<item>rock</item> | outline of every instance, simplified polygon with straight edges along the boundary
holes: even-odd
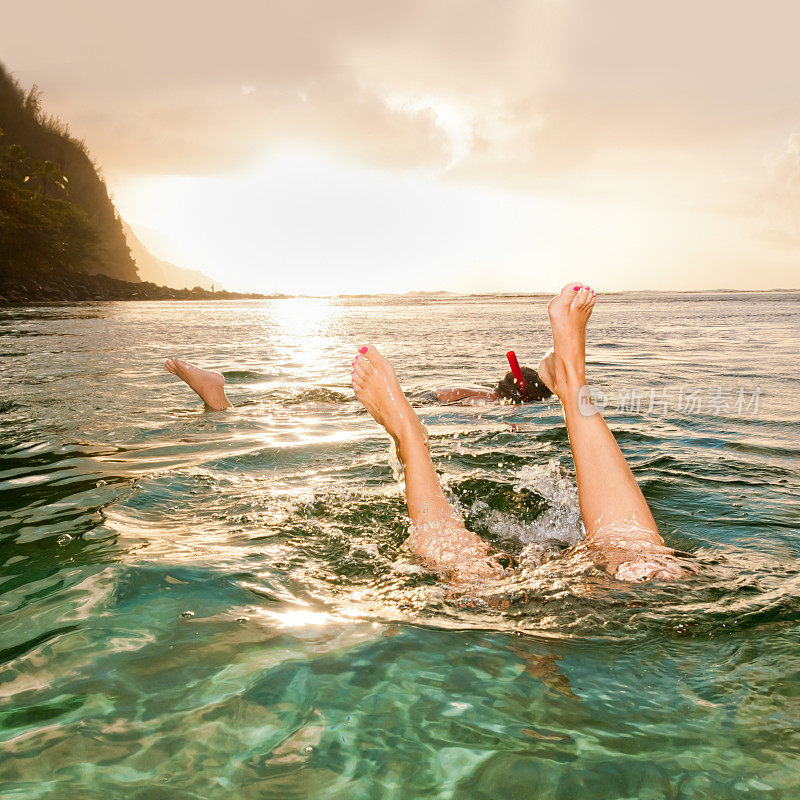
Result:
[[[30,274],[12,272],[2,276],[2,293],[0,297],[0,305],[34,302],[50,302],[91,300],[95,301],[110,300],[205,300],[228,299],[269,299],[266,295],[237,293],[225,291],[213,293],[200,287],[177,290],[147,282],[129,282],[116,279],[103,274],[89,274],[72,271],[54,274],[46,269]]]

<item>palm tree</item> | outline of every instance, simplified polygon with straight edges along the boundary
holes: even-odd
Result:
[[[6,148],[2,153],[2,159],[0,163],[0,170],[3,176],[19,183],[26,181],[29,170],[29,165],[28,160],[22,147],[17,144],[12,144]]]
[[[47,160],[43,162],[34,162],[32,172],[32,174],[25,177],[24,182],[32,178],[37,179],[43,203],[46,198],[48,184],[65,191],[69,179],[63,173],[59,165],[55,162]]]

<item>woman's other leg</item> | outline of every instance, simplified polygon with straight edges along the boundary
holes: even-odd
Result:
[[[607,569],[619,578],[675,577],[675,566],[665,567],[660,557],[667,552],[649,507],[615,439],[601,415],[589,400],[585,372],[585,340],[586,326],[596,300],[596,293],[589,287],[576,283],[567,285],[547,306],[553,333],[553,348],[540,363],[539,373],[561,401],[575,466],[580,508],[589,545],[599,550]]]
[[[492,557],[491,548],[485,540],[465,528],[461,519],[444,496],[429,453],[427,435],[423,426],[403,393],[391,364],[372,346],[362,348],[354,361],[351,379],[355,395],[377,422],[383,426],[395,442],[404,471],[407,509],[412,522],[407,545],[436,571],[454,580],[473,580],[500,576],[504,570]]]

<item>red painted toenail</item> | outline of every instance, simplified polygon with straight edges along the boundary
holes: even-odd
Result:
[[[362,346],[359,350],[359,351],[361,354],[365,354],[367,352],[368,348],[367,346]]]
[[[576,287],[573,287],[573,291],[580,291],[578,290],[582,287],[578,286],[574,286]]]

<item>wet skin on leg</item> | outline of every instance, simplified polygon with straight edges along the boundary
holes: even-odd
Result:
[[[596,292],[578,282],[567,285],[547,306],[553,334],[553,347],[540,362],[538,373],[562,403],[576,474],[580,508],[586,532],[586,540],[606,569],[621,580],[640,580],[652,577],[675,578],[683,574],[660,535],[650,509],[615,439],[601,415],[586,397],[585,342],[586,327],[596,301]]]
[[[407,508],[412,524],[406,545],[436,571],[449,579],[460,582],[499,577],[504,573],[503,567],[493,558],[490,544],[465,528],[460,518],[444,496],[429,453],[427,433],[402,391],[392,365],[372,345],[361,348],[353,363],[351,380],[355,395],[371,415],[393,437],[404,471]]]

